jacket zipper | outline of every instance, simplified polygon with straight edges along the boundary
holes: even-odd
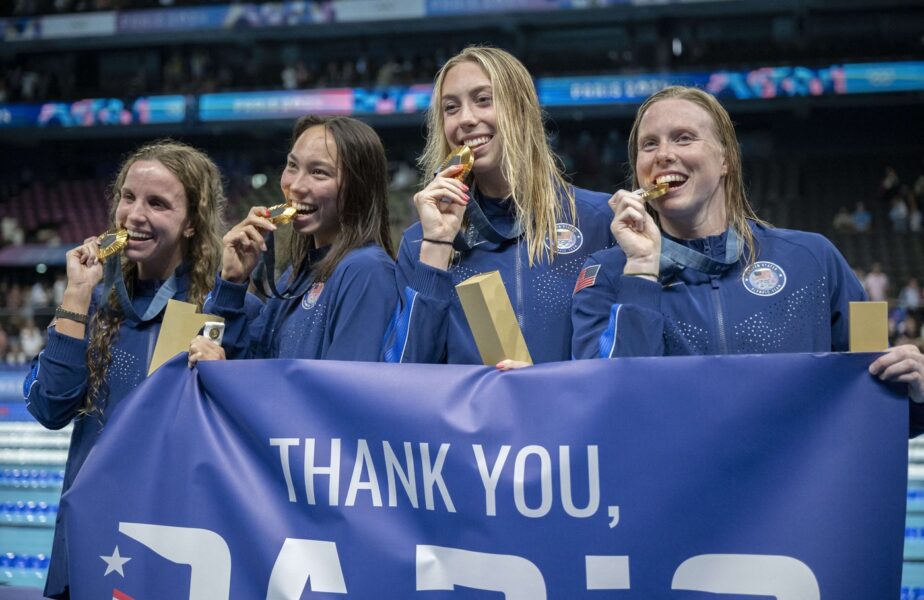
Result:
[[[523,332],[525,324],[525,313],[523,305],[523,284],[522,279],[521,256],[520,250],[521,244],[521,239],[518,237],[516,252],[515,275],[516,285],[515,287],[517,298],[516,304],[517,308],[517,319],[519,327]]]

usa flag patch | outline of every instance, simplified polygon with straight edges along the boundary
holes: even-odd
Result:
[[[573,295],[583,289],[594,285],[596,280],[597,275],[601,265],[598,264],[586,267],[581,271],[577,279],[573,294]]]

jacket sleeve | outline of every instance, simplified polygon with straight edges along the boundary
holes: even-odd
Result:
[[[840,352],[849,350],[849,302],[854,301],[866,301],[867,297],[863,287],[846,261],[837,249],[831,243],[826,241],[829,248],[826,268],[831,287],[830,302],[832,351]]]
[[[203,306],[203,313],[224,317],[225,327],[222,343],[228,359],[254,358],[260,356],[258,348],[266,322],[266,306],[255,296],[247,292],[248,283],[238,284],[221,279],[219,274],[213,289],[208,296]]]
[[[394,266],[390,259],[372,256],[346,264],[337,284],[337,297],[332,300],[333,311],[330,315],[327,330],[332,339],[321,359],[376,362],[382,359],[381,351],[386,330],[398,303]]]
[[[78,413],[83,404],[87,389],[88,374],[87,355],[88,342],[84,339],[78,339],[61,334],[51,328],[47,346],[33,361],[31,368],[24,382],[23,391],[28,411],[45,427],[51,429],[59,429],[66,426]]]
[[[664,354],[663,332],[664,320],[659,310],[661,290],[660,284],[637,277],[622,275],[622,267],[619,261],[606,260],[604,255],[616,251],[612,249],[595,254],[588,258],[579,276],[572,302],[572,355],[574,359],[629,357],[636,356],[659,356]]]
[[[396,270],[396,279],[400,302],[390,323],[386,335],[384,362],[401,363],[445,363],[452,289],[451,273],[419,263],[419,244],[410,243],[406,234],[400,247]]]

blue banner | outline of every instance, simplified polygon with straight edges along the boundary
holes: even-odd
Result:
[[[866,372],[871,356],[831,354],[627,359],[556,363],[505,373],[477,366],[397,365],[295,360],[209,362],[190,372],[183,356],[165,365],[116,410],[69,492],[63,498],[73,598],[301,599],[303,590],[353,598],[486,598],[489,589],[511,600],[554,598],[701,599],[707,591],[729,598],[895,598],[899,596],[906,492],[908,411],[903,389],[880,384]]]

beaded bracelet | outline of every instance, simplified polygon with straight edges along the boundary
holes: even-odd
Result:
[[[86,325],[88,319],[88,315],[69,311],[59,306],[56,309],[54,315],[57,318],[70,320]]]

